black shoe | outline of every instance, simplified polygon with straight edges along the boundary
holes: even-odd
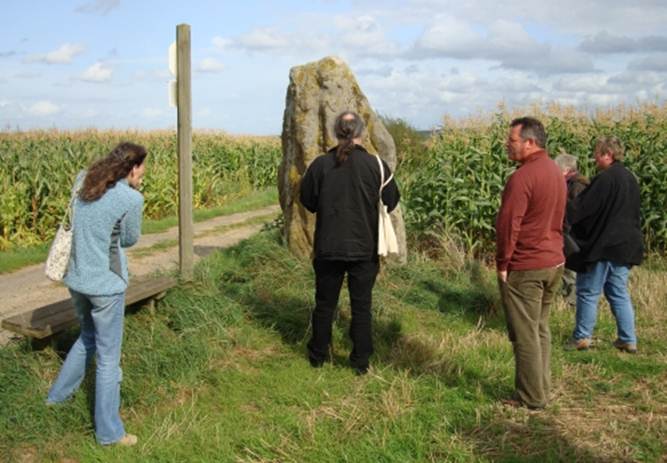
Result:
[[[369,369],[369,367],[367,364],[366,366],[360,367],[354,367],[354,370],[357,376],[362,376],[367,374]]]
[[[309,361],[312,368],[320,368],[324,365],[325,361],[323,360],[314,360],[316,359],[309,358]]]

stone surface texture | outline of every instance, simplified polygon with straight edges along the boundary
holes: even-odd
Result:
[[[397,157],[394,141],[370,105],[347,64],[335,57],[327,57],[318,61],[295,67],[290,70],[282,132],[282,151],[283,157],[279,170],[279,197],[284,216],[284,232],[288,246],[293,253],[304,258],[311,257],[312,252],[315,215],[305,210],[299,201],[299,187],[301,178],[309,164],[313,159],[336,145],[333,129],[334,120],[342,111],[351,110],[360,115],[365,122],[366,126],[362,144],[371,154],[379,154],[395,173]],[[400,253],[391,259],[401,262],[406,262],[407,253],[404,223],[400,204],[391,215],[398,240]]]

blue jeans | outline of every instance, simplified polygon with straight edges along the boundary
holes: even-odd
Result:
[[[126,433],[119,413],[120,403],[120,384],[122,377],[120,362],[125,303],[125,292],[107,296],[90,296],[70,290],[74,307],[80,322],[81,334],[70,350],[55,382],[48,393],[47,403],[59,403],[69,398],[79,387],[84,377],[86,368],[96,354],[95,399],[95,408],[94,413],[96,437],[98,442],[104,445],[113,443],[121,439]]]
[[[609,261],[598,261],[590,272],[577,272],[576,287],[577,300],[576,305],[576,324],[573,335],[573,339],[591,338],[596,323],[598,302],[602,291],[609,303],[617,325],[618,338],[621,342],[636,344],[637,340],[635,333],[634,311],[627,288],[627,283],[630,269],[628,266],[615,264]]]

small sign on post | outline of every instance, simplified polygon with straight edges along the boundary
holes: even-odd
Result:
[[[177,51],[176,42],[172,42],[168,50],[168,60],[169,70],[171,74],[174,78],[177,78]],[[171,79],[168,83],[168,87],[169,103],[170,107],[177,107],[177,83],[176,79]]]

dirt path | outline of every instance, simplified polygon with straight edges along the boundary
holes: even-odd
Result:
[[[67,289],[60,283],[53,282],[44,277],[43,264],[36,264],[11,273],[0,275],[0,320],[69,297]],[[272,221],[279,211],[279,206],[270,206],[260,209],[219,217],[195,224],[195,259],[197,260],[217,249],[228,247],[237,243],[259,231],[264,223]],[[142,236],[137,244],[127,251],[130,276],[140,276],[149,274],[159,270],[168,270],[178,267],[178,228],[174,227],[164,232]],[[5,345],[14,334],[0,328],[0,345]]]

